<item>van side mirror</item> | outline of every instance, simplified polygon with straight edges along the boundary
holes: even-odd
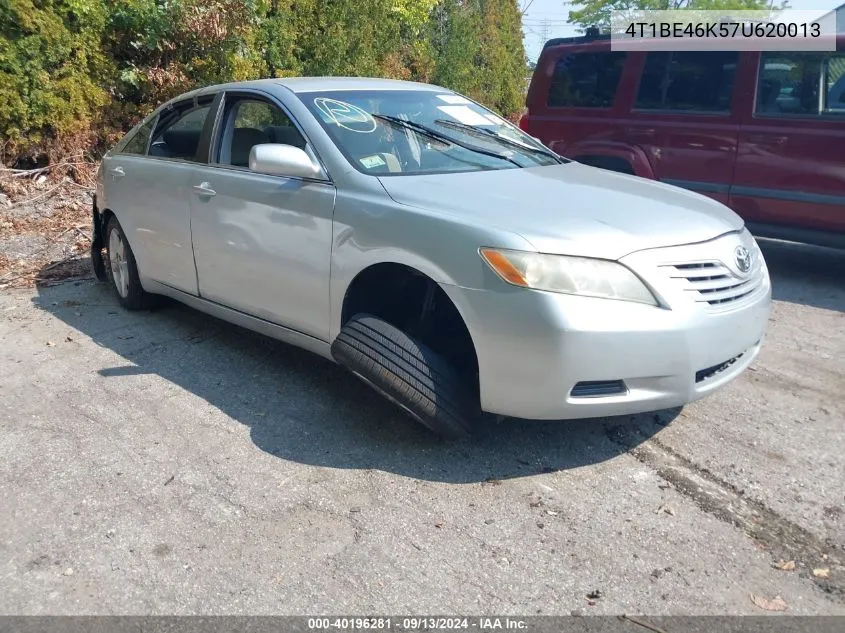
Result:
[[[252,147],[249,156],[249,169],[254,172],[270,175],[306,178],[315,178],[320,176],[322,172],[321,168],[311,158],[305,151],[295,146],[283,144],[259,144]]]

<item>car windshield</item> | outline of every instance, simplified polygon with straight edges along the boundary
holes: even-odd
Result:
[[[353,166],[363,173],[378,175],[410,175],[532,167],[559,164],[565,160],[499,116],[464,97],[453,93],[421,90],[344,90],[302,93],[298,95]]]

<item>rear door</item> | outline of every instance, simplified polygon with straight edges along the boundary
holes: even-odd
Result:
[[[197,157],[200,137],[209,114],[212,97],[176,102],[160,112],[148,135],[149,140],[142,152],[140,140],[134,145],[138,154],[127,153],[126,148],[109,160],[106,167],[107,204],[120,221],[135,255],[141,276],[192,294],[197,294],[196,272],[191,244],[189,180]]]
[[[324,340],[329,339],[329,285],[335,188],[327,177],[311,179],[267,175],[249,171],[248,162],[251,147],[264,142],[294,145],[314,154],[302,132],[279,102],[260,92],[226,92],[208,165],[193,168],[190,182],[193,243],[201,297]]]
[[[619,137],[618,91],[628,53],[610,51],[606,44],[586,44],[582,46],[568,45],[564,47],[547,49],[542,55],[537,67],[528,98],[529,114],[524,123],[526,130],[556,152],[571,157],[577,152],[578,144],[585,140],[609,140]]]
[[[845,52],[765,52],[755,56],[759,59],[756,95],[753,113],[749,112],[740,132],[738,161],[730,198],[730,205],[747,221],[845,233]]]

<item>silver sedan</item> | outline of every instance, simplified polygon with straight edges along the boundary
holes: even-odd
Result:
[[[110,280],[123,307],[144,310],[163,294],[213,315],[307,349],[338,362],[434,431],[450,438],[468,433],[481,412],[524,418],[561,419],[627,414],[678,406],[703,397],[737,377],[758,355],[770,308],[770,280],[761,252],[737,215],[712,199],[669,186],[586,166],[562,158],[497,115],[461,95],[436,86],[376,79],[301,78],[264,80],[203,88],[169,101],[133,129],[102,161],[93,213],[95,236],[92,258],[99,277]]]

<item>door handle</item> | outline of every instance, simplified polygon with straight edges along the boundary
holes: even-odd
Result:
[[[753,134],[748,137],[748,141],[752,143],[783,145],[787,140],[787,136],[778,136],[762,134]]]
[[[112,176],[114,180],[122,178],[126,175],[122,167],[118,166],[109,170],[109,172]]]
[[[624,128],[624,133],[629,136],[637,136],[651,138],[656,134],[656,128],[630,127]]]
[[[216,192],[211,188],[210,183],[204,182],[199,185],[193,187],[194,191],[199,195],[205,197],[212,197],[216,195]]]

